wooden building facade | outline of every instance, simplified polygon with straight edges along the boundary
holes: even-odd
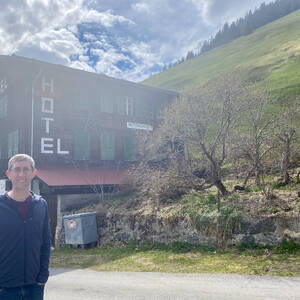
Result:
[[[9,158],[17,153],[27,153],[35,159],[38,172],[37,177],[33,182],[33,190],[44,196],[48,203],[52,233],[52,241],[55,246],[55,236],[59,236],[62,226],[62,216],[65,208],[86,200],[90,201],[92,195],[98,192],[97,187],[101,186],[101,190],[121,183],[129,166],[138,160],[136,153],[136,131],[151,131],[158,125],[160,109],[177,97],[177,93],[92,73],[30,59],[20,57],[14,56],[0,56],[0,189],[8,188],[5,172]]]
[[[32,155],[36,162],[38,170],[55,171],[55,166],[59,168],[115,167],[121,168],[136,160],[136,130],[147,130],[151,131],[157,126],[159,113],[162,107],[174,99],[178,95],[173,92],[79,70],[15,56],[0,56],[0,164],[2,178],[8,158],[17,153],[27,153]]]

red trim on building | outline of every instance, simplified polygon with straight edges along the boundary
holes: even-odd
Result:
[[[96,185],[110,185],[121,184],[123,179],[127,173],[128,169],[115,167],[88,167],[80,166],[82,167],[68,166],[42,166],[37,168],[38,171],[37,176],[39,178],[49,186],[57,186]]]

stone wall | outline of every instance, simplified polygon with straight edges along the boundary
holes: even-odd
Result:
[[[252,243],[264,245],[279,245],[283,239],[293,239],[300,244],[300,216],[295,216],[293,217],[273,217],[256,219],[254,218],[244,217],[242,220],[239,228],[233,231],[233,236],[230,242],[231,244]]]
[[[99,241],[101,245],[117,242],[127,242],[133,240],[138,242],[147,241],[166,243],[171,243],[177,241],[183,241],[192,244],[215,244],[215,238],[207,236],[202,233],[197,231],[188,217],[183,218],[165,219],[151,215],[125,215],[109,213],[99,213],[97,217],[98,225]]]
[[[109,213],[99,213],[97,217],[98,223],[99,241],[101,245],[117,242],[127,242],[132,240],[139,241],[149,241],[165,243],[171,243],[176,241],[187,242],[191,244],[216,245],[216,237],[212,234],[208,234],[206,230],[197,230],[189,217],[184,217],[171,219],[165,219],[151,215],[147,216],[135,215],[124,215]],[[227,245],[237,245],[243,243],[252,243],[264,245],[279,245],[283,239],[291,239],[300,244],[300,216],[287,218],[281,217],[273,217],[256,219],[248,217],[243,217],[238,227],[233,230],[232,238],[228,240]]]
[[[212,246],[216,246],[216,237],[214,233],[208,234],[206,229],[201,230],[197,230],[188,216],[184,217],[177,217],[166,219],[154,215],[122,214],[110,212],[101,212],[97,214],[97,222],[99,237],[99,244],[102,246],[121,243],[126,243],[133,240],[139,242],[148,241],[164,243],[170,243],[178,241],[185,242],[196,245],[200,244]],[[250,217],[243,217],[239,225],[233,231],[232,238],[227,241],[227,245],[237,245],[243,243],[253,243],[263,245],[279,245],[283,239],[291,239],[300,244],[300,216],[287,218],[281,217],[256,218]],[[62,226],[57,237],[58,247],[64,243],[64,229]]]

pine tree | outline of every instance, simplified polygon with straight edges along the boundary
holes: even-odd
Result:
[[[268,4],[262,3],[259,8],[255,9],[253,13],[251,10],[246,14],[244,18],[239,18],[236,22],[232,22],[230,26],[226,22],[220,31],[218,31],[214,37],[209,40],[204,42],[199,55],[229,42],[241,36],[247,35],[252,33],[256,29],[267,24],[288,14],[296,10],[300,9],[300,0],[278,0]]]

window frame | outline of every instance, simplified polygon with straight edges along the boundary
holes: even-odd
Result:
[[[115,160],[116,150],[116,133],[112,130],[102,130],[100,133],[100,160],[111,161]],[[112,153],[111,156],[106,154],[108,154]]]
[[[3,95],[3,96],[0,100],[0,119],[3,119],[7,117],[8,101],[8,97],[7,95]]]
[[[136,135],[129,134],[125,134],[123,137],[123,157],[124,161],[128,161],[128,162],[132,161],[136,161],[137,150],[137,146]],[[133,152],[131,154],[130,152],[133,148]],[[130,147],[129,144],[130,143],[131,143]],[[129,143],[128,142],[129,140]]]
[[[88,131],[84,130],[77,130],[73,132],[73,155],[72,155],[74,160],[82,161],[89,160],[90,158],[90,134]],[[80,144],[82,143],[80,150],[78,150],[78,144],[75,144],[78,142],[77,138],[86,139],[84,138],[88,139],[86,141],[82,141],[81,139]],[[82,152],[83,146],[85,144],[86,144],[87,149]],[[78,155],[78,152],[79,154],[81,150],[81,155]]]
[[[17,129],[8,133],[8,156],[9,158],[16,154],[18,154],[19,150],[19,130]]]

